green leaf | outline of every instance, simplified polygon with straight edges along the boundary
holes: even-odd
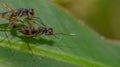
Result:
[[[120,63],[120,52],[119,54],[120,49],[120,45],[115,43],[110,43],[106,41],[105,40],[102,36],[98,36],[95,32],[91,31],[88,27],[81,23],[75,20],[70,16],[60,9],[56,7],[47,0],[36,0],[32,1],[28,0],[13,0],[5,1],[3,0],[1,1],[12,7],[15,9],[20,8],[34,8],[35,10],[35,16],[37,16],[41,18],[47,27],[49,27],[53,28],[55,33],[63,33],[68,34],[72,33],[77,35],[73,36],[61,35],[56,36],[60,38],[59,39],[54,37],[55,36],[46,36],[42,35],[35,38],[28,39],[28,42],[30,45],[34,54],[34,56],[29,53],[31,53],[26,44],[24,38],[26,39],[23,35],[16,31],[12,29],[9,30],[11,31],[7,31],[7,33],[9,37],[9,40],[7,37],[6,40],[1,41],[0,46],[1,44],[0,51],[0,66],[3,67],[63,67],[78,67],[76,66],[83,67],[118,67],[120,66],[119,61]],[[5,38],[5,32],[1,31],[0,34],[0,39],[1,39]],[[1,20],[0,22],[2,23],[6,23],[9,21],[5,20]],[[3,9],[2,6],[1,9]]]

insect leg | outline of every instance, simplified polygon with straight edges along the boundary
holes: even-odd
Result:
[[[45,28],[46,26],[43,22],[39,17],[32,17],[33,19],[31,20],[34,20],[38,22],[44,26]]]
[[[0,1],[0,5],[4,7],[6,9],[8,10],[6,11],[13,11],[13,9],[4,3]]]
[[[27,39],[30,39],[25,37],[25,41],[27,45],[27,46],[31,53],[32,61],[35,62],[34,55],[34,54],[31,47],[30,46]],[[34,67],[33,63],[32,66]]]
[[[25,41],[26,43],[29,50],[30,50],[32,55],[34,55],[34,54],[28,42],[26,39],[28,39],[28,38],[25,39]]]
[[[0,42],[4,41],[7,37],[5,37],[1,40],[0,41]],[[4,31],[4,32],[8,30],[0,30],[0,31]]]
[[[9,16],[7,16],[0,14],[0,18],[9,19]]]
[[[6,31],[4,31],[6,37],[8,41],[9,45],[11,49],[12,55],[14,55],[14,51],[12,49],[12,45],[11,45],[9,37]],[[5,28],[5,30],[6,30],[6,29]]]

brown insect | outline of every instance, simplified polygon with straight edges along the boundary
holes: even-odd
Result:
[[[42,34],[49,35],[55,35],[53,33],[53,29],[52,28],[40,27],[39,26],[36,30],[34,27],[24,26],[25,27],[17,28],[18,31],[29,37],[34,37],[38,35],[44,35]]]
[[[0,14],[0,18],[4,18],[9,20],[10,23],[9,24],[10,27],[15,28],[17,20],[18,21],[22,21],[18,19],[21,18],[19,17],[26,16],[27,19],[31,20],[33,15],[34,15],[34,9],[31,8],[31,9],[22,8],[16,9],[15,10],[10,7],[7,5],[1,2],[0,1],[0,5],[7,9],[7,11]]]
[[[26,22],[25,24],[22,20],[18,20],[22,17],[25,16],[25,20],[26,18],[28,22],[30,21],[33,21],[34,23],[34,19],[36,19],[36,17],[33,17],[34,13],[34,9],[30,8],[32,9],[21,8],[17,9],[13,9],[7,5],[2,2],[0,2],[0,5],[4,7],[4,9],[5,7],[7,11],[2,13],[0,13],[0,18],[3,18],[9,20],[9,25],[7,26],[15,29],[16,29],[16,24],[18,21],[22,22],[23,25],[26,26]],[[4,39],[6,39],[10,42],[10,41],[6,32],[7,30],[6,31],[7,28],[4,29],[6,30],[4,30],[6,38],[3,39],[3,40],[0,41],[6,40]],[[33,55],[32,49],[31,48],[27,42],[26,40],[26,42],[28,47],[32,54]],[[37,21],[41,21],[42,20],[35,20]],[[10,47],[12,47],[10,43],[9,43],[10,45]],[[30,26],[32,25],[31,23]],[[28,23],[28,24],[29,24],[29,23]]]
[[[44,35],[52,35],[56,37],[56,38],[60,38],[55,35],[76,35],[71,33],[70,34],[60,33],[54,33],[54,29],[52,28],[48,28],[43,26],[39,26],[38,28],[27,26],[22,26],[24,27],[16,28],[16,30],[17,30],[21,33],[28,37],[34,37]]]
[[[42,35],[52,35],[56,37],[56,35],[60,34],[61,35],[73,35],[71,34],[58,33],[54,33],[54,32],[53,28],[47,28],[45,24],[43,23],[39,17],[33,17],[34,15],[34,9],[30,9],[22,8],[14,10],[5,4],[1,2],[0,3],[3,7],[7,9],[7,11],[3,13],[1,13],[0,18],[4,18],[9,20],[10,24],[9,22],[9,26],[13,28],[17,31],[18,31],[26,36],[32,38],[30,37],[35,37],[39,35],[41,36]],[[16,27],[16,23],[19,21],[23,23],[23,26],[21,27]],[[36,23],[36,25],[38,21],[42,26],[38,26],[36,29],[35,26],[32,25],[32,23]],[[32,50],[28,42],[28,40],[26,40],[27,45],[32,54],[33,54]],[[25,17],[26,21],[22,21],[18,19],[21,17],[23,16],[27,16]],[[7,35],[6,36],[8,39]]]

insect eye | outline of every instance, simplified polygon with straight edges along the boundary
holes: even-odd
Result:
[[[34,9],[30,9],[29,12],[33,17],[34,14]]]
[[[54,29],[50,28],[48,30],[48,35],[52,35],[53,34],[53,30]]]

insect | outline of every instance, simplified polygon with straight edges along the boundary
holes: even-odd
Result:
[[[56,37],[57,38],[59,38],[55,35],[76,35],[71,33],[70,34],[60,33],[54,33],[54,29],[52,28],[48,28],[43,26],[39,26],[38,28],[27,26],[22,26],[24,27],[16,28],[16,30],[17,30],[21,33],[28,37],[35,37],[39,35],[41,36],[42,35],[52,35]]]
[[[24,26],[25,27],[17,28],[18,31],[29,37],[34,37],[38,35],[44,35],[42,34],[49,35],[55,35],[53,33],[53,29],[52,28],[40,27],[39,26],[36,30],[34,27]]]
[[[19,20],[20,18],[24,16],[24,18],[28,20],[28,21],[27,21],[30,26],[33,25],[28,22],[30,21],[29,20],[34,22],[34,19],[36,19],[36,17],[33,17],[34,13],[34,9],[30,8],[31,9],[21,8],[17,9],[13,9],[7,5],[1,2],[0,1],[0,5],[4,7],[4,9],[5,7],[7,11],[2,13],[0,13],[0,18],[3,18],[8,20],[9,22],[8,28],[9,27],[14,28],[15,29],[17,24],[16,23],[20,21],[20,23],[21,21],[23,25],[27,26],[26,23],[25,23],[21,20]],[[0,41],[4,41],[3,40],[7,39],[9,41],[10,43],[10,41],[6,32],[7,31],[4,31],[5,33],[6,38],[5,37],[4,39]],[[33,53],[31,47],[30,48],[29,44],[27,44],[28,47],[32,54],[33,56]],[[10,46],[11,48],[11,45],[9,42]],[[39,20],[35,20],[38,21],[39,21]],[[6,27],[5,30],[7,29]],[[25,42],[28,43],[27,41]],[[40,21],[41,21],[42,20],[40,20]]]
[[[15,28],[16,22],[21,20],[18,19],[23,16],[26,16],[27,19],[31,20],[33,15],[34,15],[34,9],[31,8],[31,9],[22,8],[16,9],[15,10],[10,7],[7,5],[1,2],[0,1],[0,5],[7,9],[7,11],[0,14],[0,18],[4,18],[9,20],[10,24],[9,25],[10,27]]]
[[[34,21],[37,21],[41,23],[41,24],[45,26],[41,20],[41,19],[37,17],[33,17],[34,13],[34,9],[30,8],[32,9],[21,8],[17,9],[13,9],[7,5],[1,2],[0,1],[0,5],[7,9],[7,11],[0,14],[0,18],[4,18],[9,20],[9,24],[8,27],[11,27],[15,29],[17,28],[16,25],[18,24],[15,24],[19,21],[22,22],[23,26],[27,27],[26,26],[32,27],[32,24],[33,23],[37,23]],[[16,29],[20,31],[22,29],[24,30],[20,32],[24,33],[22,32],[24,31],[28,33],[30,31],[26,30],[27,28],[22,27],[18,29]],[[18,19],[22,17],[25,16],[23,21]],[[8,35],[7,34],[5,30],[5,32],[6,37],[5,40],[7,38],[8,40]],[[28,46],[31,51],[31,49],[28,44]],[[32,50],[31,53],[33,54]],[[34,32],[37,33],[37,31]],[[25,24],[24,22],[25,20]],[[33,22],[31,23],[29,22]],[[31,29],[31,28],[30,27],[30,29]],[[38,30],[38,32],[39,32],[39,31]],[[29,35],[30,35],[30,34],[29,33]]]
[[[19,9],[14,10],[5,4],[1,2],[0,3],[3,7],[7,9],[7,11],[3,13],[0,14],[0,18],[4,18],[9,20],[9,26],[13,28],[17,31],[18,31],[26,36],[31,38],[34,37],[38,36],[38,35],[42,36],[40,35],[52,35],[56,37],[56,35],[60,34],[61,35],[72,35],[70,34],[58,33],[54,33],[54,32],[53,28],[50,28],[46,27],[46,26],[41,20],[39,17],[34,17],[34,9],[19,8]],[[17,24],[15,24],[19,21],[22,22],[23,26],[21,27],[16,27]],[[33,56],[33,52],[28,42],[28,40],[26,40],[27,45]],[[33,25],[32,24],[32,23],[36,23],[36,25],[38,21],[42,26],[38,26],[37,28]],[[23,18],[27,20],[21,20],[18,19],[22,17],[25,16],[25,18]]]

